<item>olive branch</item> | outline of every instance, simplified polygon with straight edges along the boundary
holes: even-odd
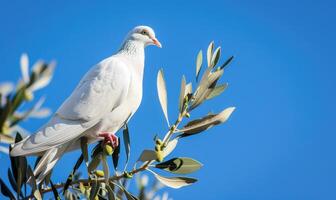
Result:
[[[157,77],[157,87],[159,100],[166,120],[168,125],[168,131],[161,140],[158,136],[154,136],[154,149],[147,149],[142,152],[130,171],[126,170],[129,163],[130,151],[130,136],[127,124],[125,124],[123,131],[123,141],[126,154],[126,162],[122,171],[117,170],[120,153],[120,145],[114,149],[108,144],[100,142],[94,147],[89,156],[87,139],[81,138],[81,154],[67,180],[63,183],[54,184],[51,180],[51,172],[45,179],[43,184],[37,185],[31,167],[25,157],[11,157],[11,162],[12,170],[8,169],[8,177],[10,184],[16,195],[6,185],[2,179],[0,179],[1,189],[2,194],[12,199],[41,199],[45,193],[52,192],[55,199],[61,199],[61,195],[59,190],[63,190],[63,196],[67,199],[74,199],[78,197],[84,196],[89,199],[122,199],[124,195],[128,200],[147,199],[151,198],[158,188],[156,181],[151,190],[146,192],[146,185],[138,180],[139,195],[131,194],[127,189],[127,182],[136,175],[146,171],[152,174],[161,184],[173,188],[180,188],[195,183],[198,179],[181,176],[166,177],[159,174],[156,170],[163,170],[175,174],[186,175],[198,170],[203,166],[200,162],[194,159],[186,157],[176,157],[166,160],[167,157],[171,154],[178,144],[179,140],[198,134],[214,126],[218,125],[227,121],[235,108],[231,107],[225,109],[217,114],[211,113],[199,119],[190,120],[192,111],[205,102],[220,95],[227,87],[228,83],[220,84],[218,83],[226,68],[233,59],[233,56],[229,57],[222,65],[218,65],[221,55],[221,47],[214,48],[214,42],[210,42],[206,54],[207,62],[203,65],[203,54],[200,50],[196,59],[196,71],[195,75],[196,83],[196,89],[192,90],[192,82],[187,83],[185,76],[182,77],[178,106],[179,111],[177,118],[173,124],[170,124],[167,111],[168,106],[166,85],[163,70],[159,70]],[[12,99],[7,97],[7,103],[0,108],[1,142],[6,135],[7,142],[14,139],[3,131],[11,125],[19,123],[19,121],[11,122],[12,118],[11,116],[23,101],[29,99],[29,84],[33,85],[36,76],[33,72],[30,78],[31,84],[29,81],[19,89]],[[82,178],[78,170],[84,161],[87,171],[87,178]],[[107,159],[111,157],[115,171],[111,172]],[[22,96],[18,105],[12,106],[16,101],[18,95]],[[15,142],[19,142],[22,138],[20,134],[16,134]],[[201,77],[202,66],[205,66],[204,71]],[[27,187],[30,187],[30,194],[27,194]],[[184,120],[189,120],[183,125],[181,125]],[[50,68],[45,64],[45,70]],[[99,170],[100,165],[103,169]]]

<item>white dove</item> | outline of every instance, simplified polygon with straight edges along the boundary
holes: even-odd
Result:
[[[114,55],[103,60],[89,70],[79,83],[77,87],[56,112],[49,122],[40,128],[38,132],[13,145],[10,155],[15,156],[38,155],[42,156],[34,171],[34,175],[39,177],[36,179],[39,184],[53,167],[64,152],[80,148],[80,137],[87,137],[90,143],[104,139],[115,147],[118,143],[115,133],[122,128],[139,107],[142,97],[142,87],[144,68],[144,61],[145,57],[144,48],[149,45],[155,45],[161,48],[161,44],[156,38],[153,29],[147,26],[138,26],[129,32],[119,51]]]

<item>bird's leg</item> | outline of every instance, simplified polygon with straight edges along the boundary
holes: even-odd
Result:
[[[119,145],[118,137],[111,133],[107,132],[101,132],[99,135],[99,137],[103,137],[104,139],[104,143],[107,144],[105,143],[110,143],[114,149]]]

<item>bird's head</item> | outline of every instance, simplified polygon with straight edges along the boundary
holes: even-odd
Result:
[[[155,32],[154,31],[151,27],[147,26],[137,26],[128,34],[128,38],[126,39],[134,40],[140,42],[141,42],[146,46],[150,45],[154,45],[160,48],[163,46],[161,44],[155,36]]]

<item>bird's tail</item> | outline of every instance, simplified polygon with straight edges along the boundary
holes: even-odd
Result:
[[[60,146],[52,148],[46,151],[36,166],[34,170],[34,176],[38,178],[36,178],[36,183],[38,184],[42,182],[44,179],[50,172],[53,168],[57,162],[61,157],[65,151],[66,151],[70,144],[68,143],[67,143]]]

